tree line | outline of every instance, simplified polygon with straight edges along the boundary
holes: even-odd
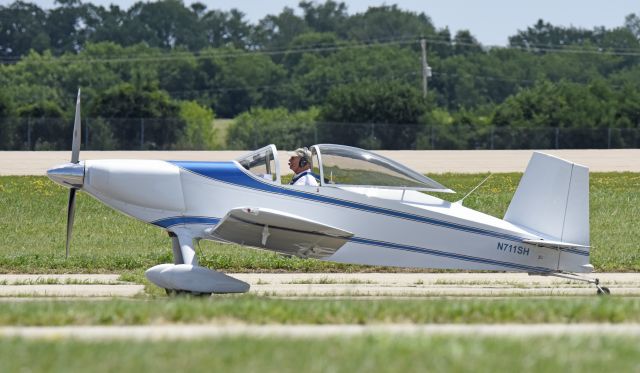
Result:
[[[186,6],[179,0],[136,3],[126,10],[113,5],[107,8],[74,0],[58,0],[56,8],[45,10],[32,3],[17,1],[0,9],[0,149],[62,149],[69,146],[75,91],[83,87],[83,108],[90,147],[97,149],[167,149],[250,148],[272,142],[287,148],[318,141],[387,149],[424,148],[490,148],[553,147],[548,141],[562,131],[563,147],[637,146],[640,119],[640,17],[630,13],[617,28],[581,29],[555,26],[541,20],[510,37],[508,47],[483,46],[467,29],[452,35],[447,27],[438,28],[427,14],[405,11],[394,5],[373,7],[362,13],[349,14],[345,3],[330,1],[320,3],[301,1],[297,11],[288,7],[251,25],[240,11],[209,10],[201,2]],[[420,40],[427,40],[428,63],[433,72],[428,83],[428,95],[423,96]],[[234,119],[228,128],[213,127],[214,117]]]

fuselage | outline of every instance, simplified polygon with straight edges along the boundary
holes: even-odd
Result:
[[[325,186],[313,187],[282,185],[258,177],[248,172],[236,162],[203,162],[132,160],[89,160],[84,162],[85,175],[82,190],[111,207],[133,217],[170,231],[189,229],[196,238],[211,239],[204,231],[214,226],[232,209],[240,207],[266,208],[294,214],[320,223],[337,227],[353,233],[353,237],[327,260],[344,263],[422,268],[514,271],[536,273],[560,271],[583,272],[582,266],[589,263],[589,252],[576,249],[564,251],[522,243],[524,239],[541,238],[535,233],[502,220],[436,197],[411,190]]]

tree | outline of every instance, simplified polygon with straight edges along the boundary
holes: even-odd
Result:
[[[149,46],[171,49],[182,45],[190,50],[199,50],[205,46],[205,37],[196,13],[189,9],[179,0],[162,0],[155,2],[137,2],[127,11],[127,21],[123,26],[127,31],[129,45],[145,41]]]
[[[293,71],[291,91],[296,93],[295,97],[288,96],[290,104],[301,108],[317,105],[321,105],[326,101],[329,91],[334,87],[364,81],[377,80],[381,82],[399,81],[404,82],[414,82],[417,87],[421,81],[418,75],[420,64],[419,53],[403,47],[374,45],[369,48],[348,48],[348,43],[344,48],[329,54],[325,57],[319,56],[315,53],[305,53]]]
[[[302,34],[309,31],[309,28],[303,19],[295,15],[293,9],[285,7],[281,13],[277,15],[267,15],[259,22],[254,31],[253,39],[255,45],[267,49],[278,50],[286,48],[293,39]]]
[[[299,6],[303,11],[304,15],[303,17],[307,25],[313,30],[317,32],[333,32],[338,33],[348,17],[346,4],[342,2],[337,2],[329,0],[323,3],[316,3],[309,1],[300,1]]]
[[[17,116],[21,119],[21,125],[19,129],[19,138],[24,142],[20,148],[30,150],[49,150],[70,148],[71,132],[70,121],[66,118],[63,110],[54,102],[43,100],[33,104],[22,106],[16,109]]]
[[[626,16],[625,19],[624,27],[630,31],[639,41],[640,39],[640,17],[634,13],[633,13]]]
[[[95,6],[90,4],[86,6],[90,9],[87,12],[93,16],[88,19],[90,23],[86,26],[93,28],[88,40],[94,43],[107,42],[113,43],[123,47],[142,41],[132,38],[131,31],[128,26],[130,23],[127,12],[116,5],[111,4],[107,10],[101,6]]]
[[[534,87],[522,91],[506,100],[495,109],[492,122],[498,129],[509,128],[504,134],[516,133],[521,137],[510,140],[511,146],[517,148],[521,147],[528,148],[534,147],[543,148],[555,147],[555,137],[557,133],[560,138],[560,146],[567,148],[595,148],[608,146],[605,141],[607,128],[621,125],[634,126],[633,119],[626,121],[620,117],[620,97],[601,79],[587,85],[583,85],[564,81],[558,83],[544,82],[537,83]],[[633,106],[629,107],[627,101],[624,105],[634,111]],[[524,129],[515,133],[514,128]]]
[[[281,96],[281,90],[287,88],[277,84],[284,80],[286,73],[282,67],[276,64],[266,55],[244,52],[230,47],[216,50],[206,50],[201,53],[209,57],[198,60],[198,70],[200,74],[198,87],[206,92],[209,105],[221,118],[230,118],[253,107],[274,107]]]
[[[346,20],[344,28],[345,36],[352,39],[368,41],[381,40],[379,41],[392,40],[410,40],[412,39],[417,40],[421,37],[432,38],[435,34],[435,28],[430,18],[423,13],[417,13],[401,10],[396,5],[388,6],[384,5],[377,7],[369,7],[366,12],[353,15]]]
[[[202,31],[207,41],[207,45],[216,48],[232,46],[236,48],[242,49],[251,45],[251,40],[253,29],[244,18],[245,14],[236,9],[233,9],[229,12],[214,10],[210,11],[203,15],[200,20]]]
[[[7,6],[0,6],[0,55],[7,57],[18,57],[26,54],[32,49],[38,52],[42,52],[50,47],[50,39],[45,28],[46,13],[35,4],[17,1]]]
[[[466,54],[477,53],[482,52],[482,46],[472,34],[467,30],[461,30],[456,33],[453,41],[454,43],[454,54]]]
[[[96,98],[90,110],[90,116],[103,118],[109,124],[114,137],[121,149],[168,149],[176,142],[185,126],[185,121],[179,116],[180,106],[172,101],[167,93],[151,87],[136,87],[128,83],[124,83],[113,87]]]
[[[549,23],[546,23],[540,18],[533,27],[528,27],[526,31],[520,31],[514,36],[509,37],[509,44],[514,47],[536,50],[538,48],[543,48],[542,52],[544,52],[544,48],[558,48],[563,46],[576,45],[583,45],[589,43],[597,45],[599,40],[602,35],[602,30],[596,30],[594,31],[572,27],[567,28],[563,27],[555,26]]]
[[[232,149],[256,149],[274,142],[279,148],[292,149],[315,142],[315,122],[320,110],[313,108],[307,111],[291,112],[284,108],[266,109],[259,108],[241,114],[235,118],[228,132],[227,145]]]
[[[323,33],[309,32],[300,35],[294,38],[289,45],[290,50],[285,53],[282,59],[282,65],[290,71],[294,70],[296,65],[302,60],[302,55],[306,52],[300,52],[306,50],[308,51],[316,48],[321,50],[327,48],[335,47],[345,43],[340,41],[338,37],[333,33]],[[326,57],[335,51],[328,50],[327,51],[318,53],[314,52],[313,55],[321,57]]]
[[[323,141],[333,141],[343,144],[372,148],[391,149],[401,149],[414,148],[416,135],[421,129],[419,120],[426,110],[426,105],[417,89],[404,83],[394,82],[386,82],[366,81],[360,83],[338,86],[330,92],[321,110],[321,121],[326,122],[321,124]]]
[[[185,124],[175,145],[175,149],[203,150],[212,149],[216,141],[216,132],[213,127],[214,114],[211,109],[200,106],[197,102],[191,101],[185,101],[180,103],[180,117],[184,120]]]
[[[81,4],[80,0],[56,0],[56,3],[60,5],[48,12],[45,26],[47,33],[50,38],[50,44],[54,54],[60,54],[71,51],[76,52],[80,50],[88,39],[89,28],[85,26],[88,22],[86,21],[90,16],[87,6]]]
[[[13,104],[8,96],[4,91],[0,91],[0,150],[7,150],[11,149],[15,135],[15,122],[13,116]]]

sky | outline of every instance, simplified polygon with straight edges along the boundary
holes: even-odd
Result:
[[[571,26],[590,29],[600,26],[611,28],[622,26],[626,15],[633,13],[640,15],[640,2],[628,0],[485,0],[478,1],[470,0],[402,0],[392,1],[357,0],[344,2],[348,5],[348,14],[363,12],[370,6],[388,5],[397,4],[400,9],[426,13],[438,29],[448,27],[453,34],[460,29],[468,29],[485,46],[495,45],[500,46],[506,45],[510,36],[533,25],[540,19],[557,26]],[[234,7],[246,14],[249,21],[255,23],[266,15],[279,13],[286,6],[295,9],[297,14],[301,13],[297,6],[299,0],[256,0],[214,1],[199,0],[210,9],[229,10]],[[137,1],[131,0],[83,0],[83,2],[106,6],[112,3],[126,9]],[[31,0],[43,8],[54,8],[54,0]],[[14,0],[0,0],[0,5],[9,5]],[[195,1],[184,0],[185,5]]]

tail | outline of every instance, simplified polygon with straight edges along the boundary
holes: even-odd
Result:
[[[589,173],[588,168],[559,158],[538,152],[534,152],[506,213],[504,219],[527,230],[539,233],[544,238],[576,246],[589,246]]]

